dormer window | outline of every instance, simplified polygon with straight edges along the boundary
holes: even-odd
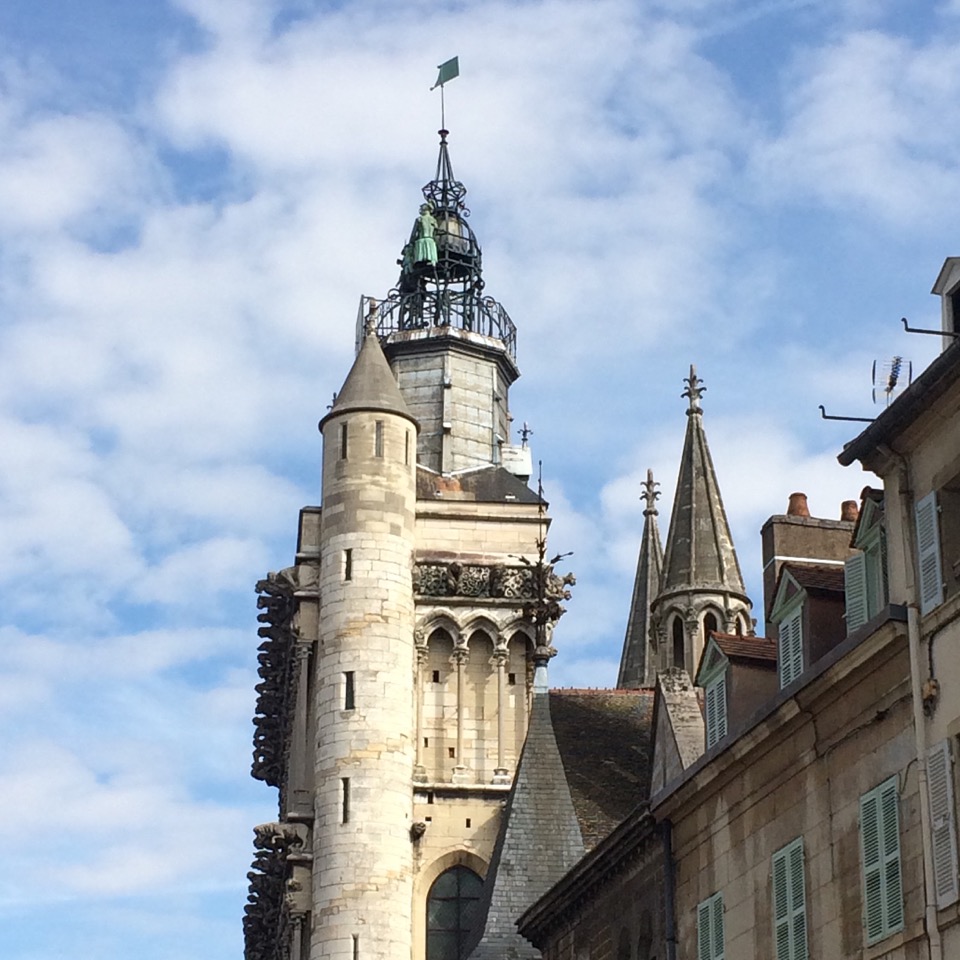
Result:
[[[780,688],[783,689],[800,676],[804,668],[802,613],[803,615],[802,602],[798,602],[792,609],[781,614],[782,618],[778,625],[778,665]]]
[[[852,546],[858,551],[845,562],[845,579],[846,631],[848,636],[879,613],[888,604],[888,594],[885,533],[883,519],[883,492],[867,488],[863,494],[863,507],[860,512],[854,533]]]
[[[705,720],[705,745],[708,750],[726,736],[728,726],[727,677],[729,661],[716,644],[709,640],[696,681],[704,690]]]

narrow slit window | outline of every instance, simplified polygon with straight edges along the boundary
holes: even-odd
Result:
[[[409,431],[405,433],[405,465],[409,466],[410,462],[410,435]]]
[[[466,818],[465,823],[466,828],[471,828],[471,822],[472,824],[471,818]]]
[[[353,943],[352,960],[359,960],[359,935],[353,933],[352,938]]]
[[[348,548],[343,551],[343,579],[346,581],[352,580],[352,548]]]
[[[384,456],[384,422],[379,420],[375,421],[375,448],[374,452],[376,457],[381,458]]]
[[[349,822],[350,818],[350,778],[341,778],[341,822],[345,824]]]
[[[348,424],[345,422],[340,425],[340,459],[347,459],[348,453]]]
[[[507,679],[508,685],[516,685],[516,673],[510,672]]]
[[[423,739],[423,743],[424,747],[429,747],[429,737],[424,737]]]
[[[452,759],[455,759],[456,755],[454,747],[449,747],[448,750],[448,757]]]
[[[344,691],[343,710],[355,710],[355,671],[348,671],[343,674],[344,680]]]
[[[440,671],[435,669],[432,673],[432,683],[440,683]]]

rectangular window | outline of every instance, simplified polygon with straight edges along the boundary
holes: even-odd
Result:
[[[440,683],[440,671],[435,669],[432,673],[432,683]]]
[[[723,672],[705,688],[706,718],[706,746],[708,750],[726,735],[727,729],[726,674]]]
[[[928,751],[929,797],[933,854],[934,880],[938,910],[957,901],[960,896],[958,885],[956,828],[955,817],[952,760],[949,740],[943,740]]]
[[[448,757],[452,759],[455,759],[456,754],[455,753],[455,748],[453,747],[448,747]]]
[[[375,422],[375,449],[374,451],[375,457],[382,458],[384,455],[384,422],[379,420]]]
[[[343,579],[346,581],[352,580],[352,548],[348,548],[343,551]]]
[[[510,672],[508,675],[507,681],[508,685],[516,685],[516,673]]]
[[[792,682],[803,672],[802,615],[802,606],[791,615],[782,620],[778,626],[779,643],[778,654],[778,661],[781,690]]]
[[[346,459],[348,454],[348,426],[347,422],[343,422],[340,427],[340,459]]]
[[[871,945],[902,929],[904,922],[901,870],[897,778],[892,777],[860,798],[860,832],[863,878],[863,909],[866,944]]]
[[[341,823],[345,824],[349,822],[350,818],[350,778],[341,778]]]
[[[405,465],[410,466],[410,434],[408,430],[405,434],[405,450],[404,454],[405,458]]]
[[[723,909],[723,898],[720,892],[699,903],[697,910],[697,939],[698,945],[697,960],[723,960],[724,954]]]
[[[943,602],[943,579],[941,561],[937,496],[935,491],[922,498],[915,506],[918,558],[921,614],[926,614]]]
[[[344,683],[343,690],[343,710],[351,710],[355,709],[355,675],[354,671],[348,671],[343,674]]]
[[[806,929],[804,861],[802,836],[773,854],[772,863],[774,922],[774,940],[777,960],[804,960],[808,957]]]
[[[352,960],[359,960],[359,935],[353,933],[352,938],[352,944],[353,948],[352,953]]]

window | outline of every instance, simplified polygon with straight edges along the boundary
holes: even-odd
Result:
[[[349,822],[350,816],[350,778],[341,778],[341,823],[345,824]]]
[[[410,466],[410,434],[408,430],[405,434],[405,448],[404,453],[405,465]]]
[[[352,580],[352,548],[348,548],[343,551],[343,578],[346,582]]]
[[[703,622],[703,638],[705,644],[710,638],[711,632],[716,632],[718,629],[718,621],[716,615],[712,612],[707,612],[704,617]]]
[[[882,501],[865,498],[856,541],[853,545],[860,550],[845,562],[846,627],[848,636],[878,614],[888,603],[885,530],[882,520]]]
[[[938,910],[960,899],[960,891],[958,887],[956,827],[955,823],[952,761],[949,740],[943,740],[928,751],[929,792],[934,872],[934,883]]]
[[[799,677],[803,669],[802,603],[783,618],[778,625],[778,663],[781,690]]]
[[[344,681],[343,694],[343,710],[355,710],[355,675],[354,671],[348,671],[343,674]]]
[[[860,831],[863,879],[863,910],[866,944],[870,945],[901,929],[904,922],[900,854],[897,778],[892,777],[860,798]]]
[[[935,490],[920,500],[915,506],[921,614],[926,614],[943,602],[943,579],[940,548],[940,538],[937,496]]]
[[[340,459],[346,459],[348,454],[348,426],[347,422],[343,422],[340,427]]]
[[[772,862],[774,925],[774,940],[777,960],[808,960],[806,929],[803,837],[796,839],[773,855]]]
[[[705,687],[706,725],[706,748],[710,748],[725,736],[727,731],[726,673],[725,669]]]
[[[434,882],[428,895],[426,923],[427,931],[427,960],[464,960],[469,932],[477,916],[482,881],[479,876],[466,867],[458,865],[442,873]]]
[[[672,622],[673,662],[674,667],[684,668],[685,663],[685,649],[683,620],[678,616],[675,616]]]
[[[375,423],[375,448],[374,453],[375,457],[380,458],[384,457],[384,422],[378,419]]]
[[[698,943],[697,960],[723,960],[724,954],[723,909],[723,900],[721,892],[699,903],[697,910],[697,937]]]

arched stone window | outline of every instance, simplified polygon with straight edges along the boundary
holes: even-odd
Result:
[[[717,631],[719,629],[717,617],[713,611],[709,611],[704,615],[703,622],[703,637],[704,645],[709,639],[710,633]]]
[[[466,866],[458,865],[445,871],[434,882],[428,894],[426,916],[427,938],[426,960],[464,960],[469,931],[477,917],[482,881],[480,877]]]
[[[682,668],[685,666],[685,655],[684,626],[681,616],[674,616],[672,623],[672,651],[673,655],[672,666]]]

